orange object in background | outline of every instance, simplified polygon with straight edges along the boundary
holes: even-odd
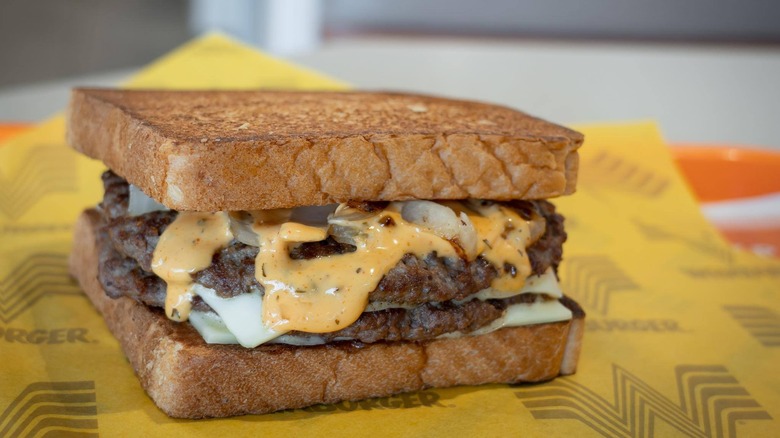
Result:
[[[742,147],[727,146],[681,145],[671,149],[680,169],[701,204],[704,214],[723,234],[732,243],[758,254],[780,257],[780,152]]]
[[[13,124],[0,124],[0,144],[14,136],[22,132],[30,127],[28,124],[16,123]]]
[[[700,202],[709,202],[757,196],[780,192],[780,153],[766,150],[729,146],[676,146],[671,149],[678,165]]]

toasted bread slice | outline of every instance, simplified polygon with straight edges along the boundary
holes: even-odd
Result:
[[[68,142],[76,149],[102,162],[158,201],[175,210],[226,211],[283,208],[360,200],[452,199],[479,198],[496,200],[549,198],[574,192],[578,167],[577,149],[584,139],[581,134],[502,106],[417,95],[361,92],[212,91],[142,91],[95,89],[74,89],[68,113]]]
[[[158,406],[170,416],[185,418],[220,417],[254,413],[258,414],[318,404],[385,396],[432,387],[542,381],[575,371],[584,329],[584,313],[572,300],[564,300],[575,316],[571,321],[506,328],[484,335],[419,342],[382,342],[374,344],[358,344],[344,341],[326,345],[302,347],[268,344],[252,349],[231,345],[207,345],[190,324],[170,321],[159,310],[152,310],[130,298],[109,299],[97,279],[98,251],[96,240],[100,218],[95,210],[87,210],[79,219],[76,225],[74,249],[70,259],[70,271],[105,319],[110,330],[120,343],[143,387]]]

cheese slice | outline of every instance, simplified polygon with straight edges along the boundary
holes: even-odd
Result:
[[[262,313],[262,298],[259,292],[246,293],[230,298],[219,297],[214,289],[207,288],[197,283],[192,286],[193,291],[198,295],[214,310],[221,320],[223,325],[234,337],[235,342],[224,342],[228,343],[238,343],[247,348],[251,348],[273,339],[283,334],[266,327],[260,317]],[[208,331],[216,325],[216,318],[208,319],[198,316],[199,322],[193,324],[200,333],[201,328],[211,337],[222,339],[227,335],[221,329]]]
[[[566,307],[557,300],[545,300],[540,296],[537,300],[531,303],[522,303],[509,306],[502,317],[495,320],[490,324],[474,331],[465,334],[460,332],[455,332],[443,334],[438,338],[455,338],[463,336],[475,336],[489,333],[505,327],[516,327],[535,324],[549,323],[570,320],[573,316],[571,310]]]
[[[383,211],[363,212],[342,204],[331,212],[331,208],[307,211],[300,219],[311,219],[312,225],[291,221],[297,211],[289,209],[244,213],[237,219],[237,213],[180,212],[163,233],[155,249],[152,266],[155,273],[167,282],[166,316],[183,323],[189,317],[193,297],[200,296],[217,314],[198,314],[192,324],[212,343],[235,342],[249,348],[274,340],[291,331],[314,333],[336,332],[352,324],[363,312],[408,306],[380,302],[368,303],[368,296],[386,274],[408,253],[421,259],[433,253],[441,257],[464,257],[470,261],[479,254],[498,270],[489,287],[466,299],[501,299],[525,293],[544,294],[558,299],[563,296],[552,268],[540,276],[531,275],[531,266],[526,249],[536,237],[531,236],[543,218],[538,215],[531,219],[522,218],[517,211],[495,202],[473,201],[438,203],[427,201],[392,202]],[[266,293],[243,293],[231,298],[222,298],[212,289],[193,283],[192,274],[210,267],[215,253],[228,246],[233,238],[260,246],[255,261],[255,277]],[[351,243],[356,250],[343,254],[305,259],[291,258],[290,247],[300,243],[324,241],[330,233]],[[542,323],[565,314],[561,305],[553,311],[555,304],[530,305],[541,313]],[[507,324],[533,324],[535,320],[530,316],[511,316],[521,311],[506,311]],[[233,233],[236,220],[244,227],[235,227],[240,233]],[[158,208],[149,202],[142,209]]]
[[[572,312],[557,300],[539,300],[532,303],[522,303],[509,306],[504,315],[489,325],[469,333],[456,332],[444,334],[439,338],[453,338],[486,334],[504,327],[515,327],[527,325],[565,321],[572,318]],[[280,343],[300,346],[311,345],[318,345],[326,343],[325,339],[317,336],[302,337],[284,334],[269,338],[269,331],[256,334],[257,338],[252,342],[240,342],[230,330],[221,317],[211,313],[192,311],[190,321],[208,344],[240,344],[245,347],[251,348],[262,343]]]
[[[520,292],[509,292],[497,290],[493,288],[487,288],[480,291],[474,295],[468,298],[468,300],[475,298],[483,300],[492,299],[501,299],[510,297],[516,295],[528,293],[544,294],[552,297],[559,298],[563,298],[563,293],[560,287],[555,273],[552,268],[548,268],[542,275],[532,275],[527,278]]]
[[[208,288],[196,283],[192,288],[217,314],[193,311],[190,316],[190,321],[207,343],[220,344],[239,344],[248,348],[252,348],[263,343],[270,342],[297,345],[315,345],[325,343],[324,339],[316,336],[304,337],[287,335],[282,331],[276,331],[265,326],[261,318],[263,301],[258,291],[231,298],[220,298],[213,289]],[[503,316],[487,326],[466,334],[458,332],[442,335],[442,337],[455,337],[485,334],[506,327],[511,327],[568,320],[572,318],[572,312],[557,300],[545,300],[540,295],[534,302],[515,304],[508,307]],[[545,274],[527,282],[521,293],[533,293],[561,297],[560,289],[553,270],[549,269]],[[493,298],[487,289],[475,295],[485,297],[480,299],[489,299]],[[392,308],[391,303],[383,306],[374,306],[373,310]]]

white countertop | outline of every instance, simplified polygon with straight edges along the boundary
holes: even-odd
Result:
[[[774,127],[780,124],[777,107],[780,102],[780,47],[712,46],[623,43],[592,43],[514,40],[413,38],[407,37],[331,38],[315,53],[294,57],[293,61],[351,83],[360,88],[407,90],[489,101],[509,105],[560,123],[610,122],[643,119],[657,119],[668,142],[728,143],[780,148],[780,138],[774,135]],[[112,85],[133,73],[128,70],[0,90],[0,121],[35,121],[54,113],[66,105],[69,87],[76,85]]]

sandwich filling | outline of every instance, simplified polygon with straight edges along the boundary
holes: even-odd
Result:
[[[341,340],[368,342],[405,340],[410,341],[485,333],[502,327],[570,319],[572,315],[557,284],[555,272],[561,257],[561,246],[566,237],[561,218],[547,201],[494,202],[477,200],[455,201],[353,202],[331,206],[244,212],[174,212],[159,206],[109,171],[103,176],[106,193],[100,209],[105,223],[99,235],[100,257],[99,279],[110,297],[128,296],[165,312],[168,319],[191,322],[207,342],[238,343],[249,348],[265,342],[315,344]]]

